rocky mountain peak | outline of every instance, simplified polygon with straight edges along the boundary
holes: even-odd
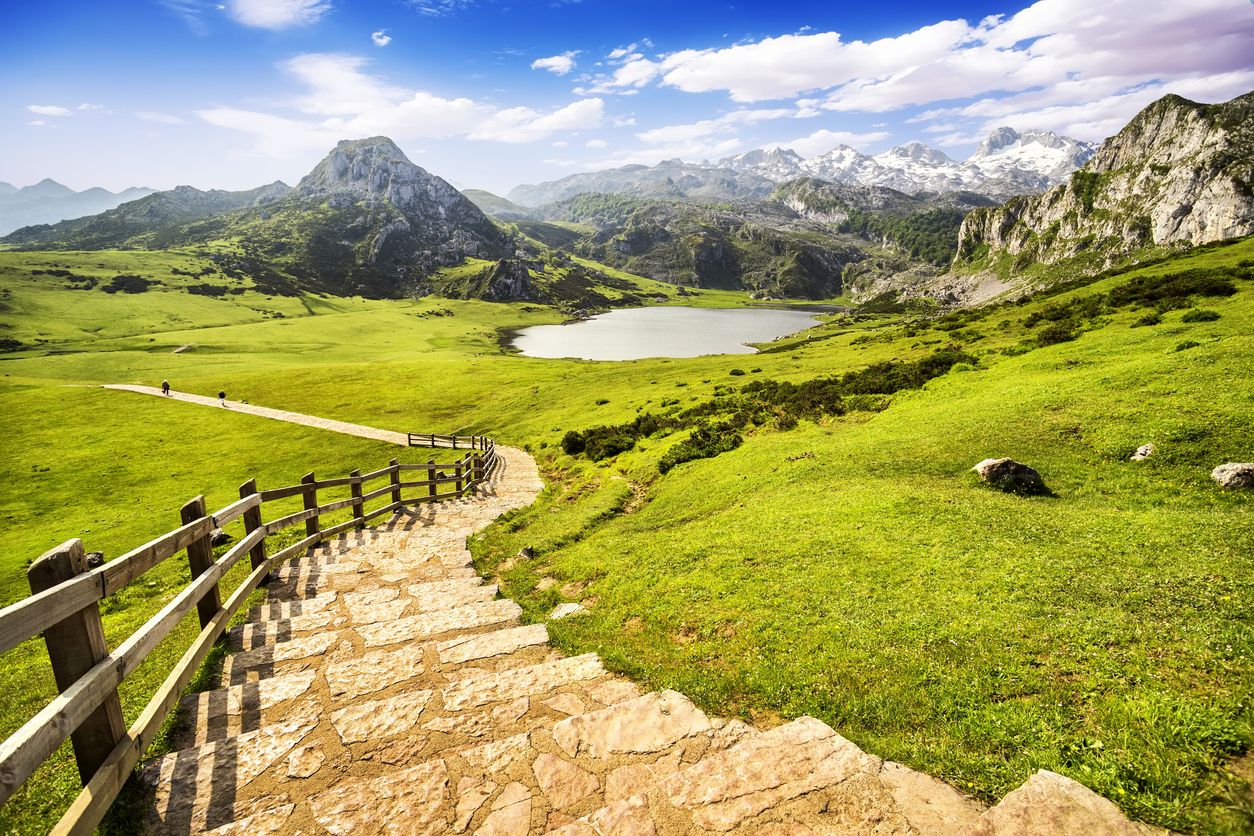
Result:
[[[995,128],[980,145],[972,156],[972,159],[988,156],[1018,142],[1022,134],[1007,126]]]
[[[934,165],[952,164],[954,161],[942,152],[932,148],[920,142],[915,141],[893,148],[882,156],[904,158],[912,161]]]

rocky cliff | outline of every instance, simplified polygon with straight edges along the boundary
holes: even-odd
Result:
[[[1016,197],[999,208],[977,209],[969,214],[961,227],[956,269],[997,268],[1000,273],[1018,273],[1036,264],[1053,264],[1084,255],[1086,265],[1100,269],[1150,247],[1179,248],[1254,234],[1254,92],[1220,105],[1199,104],[1176,96],[1166,96],[1144,109],[1118,134],[1106,141],[1094,157],[1065,183],[1037,196]]]

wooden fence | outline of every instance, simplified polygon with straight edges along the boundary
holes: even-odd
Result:
[[[410,445],[466,448],[466,456],[449,463],[401,464],[394,458],[387,466],[362,475],[357,469],[345,477],[318,480],[311,471],[296,485],[261,491],[252,479],[240,486],[240,499],[209,515],[202,495],[189,500],[181,509],[181,526],[97,568],[88,568],[82,540],[73,539],[39,557],[28,569],[31,596],[0,611],[0,655],[43,633],[59,695],[0,745],[0,803],[4,803],[69,737],[84,787],[52,832],[91,834],[232,617],[276,565],[336,535],[411,504],[461,498],[489,476],[499,462],[491,439],[410,433]],[[181,551],[186,551],[192,581],[132,635],[111,650],[107,647],[98,603]],[[195,607],[201,631],[130,728],[125,728],[117,687]],[[212,532],[241,518],[246,535],[215,559],[210,541]],[[253,570],[223,601],[218,582],[247,554]],[[301,496],[304,509],[266,522],[261,511],[266,503]],[[266,539],[281,530],[304,524],[304,537],[268,556]],[[318,490],[349,487],[349,498],[319,504]],[[351,508],[352,518],[323,529],[320,515]],[[421,473],[425,478],[406,481],[407,473]],[[366,486],[380,480],[385,484],[369,491]],[[378,501],[385,503],[369,511],[367,506]],[[421,445],[426,438],[440,443]],[[405,490],[419,491],[406,498]]]
[[[473,435],[468,436],[445,435],[425,433],[408,433],[408,447],[466,449],[490,451],[493,444],[492,440],[486,437]]]

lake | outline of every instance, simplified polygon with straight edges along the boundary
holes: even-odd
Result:
[[[615,310],[573,323],[536,326],[520,329],[509,343],[525,356],[541,358],[579,358],[593,360],[626,360],[661,357],[686,358],[715,354],[750,354],[756,351],[746,343],[761,343],[798,332],[820,323],[813,311],[760,308],[734,309],[712,309],[681,307],[648,307]]]

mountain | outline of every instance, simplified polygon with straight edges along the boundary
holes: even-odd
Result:
[[[38,183],[19,189],[7,183],[0,183],[0,236],[27,225],[52,223],[99,213],[151,193],[151,189],[133,187],[117,194],[98,187],[77,192],[51,179],[44,179]]]
[[[1038,192],[1060,182],[1095,153],[1093,145],[1044,131],[1019,132],[1005,126],[994,130],[969,159],[959,163],[942,152],[915,141],[871,157],[845,145],[807,160],[788,150],[754,151],[720,160],[717,165],[745,174],[755,173],[778,182],[808,176],[839,183],[889,187],[909,194],[969,191],[1004,199],[1017,194]]]
[[[161,236],[173,226],[248,206],[263,205],[281,197],[291,189],[285,183],[277,182],[246,191],[201,190],[184,185],[171,190],[155,192],[95,215],[51,224],[28,226],[17,230],[1,240],[15,246],[34,249],[80,249],[133,248],[162,245]]]
[[[556,181],[515,187],[507,196],[509,200],[524,206],[537,207],[566,200],[582,193],[631,195],[645,198],[713,202],[768,196],[775,186],[775,181],[756,172],[738,172],[732,169],[671,159],[653,166],[633,165],[601,171],[575,174]]]
[[[1052,264],[1078,257],[1097,270],[1150,247],[1176,248],[1254,234],[1254,92],[1220,105],[1199,104],[1171,94],[1149,105],[1064,183],[1040,195],[1014,198],[1000,208],[974,210],[963,223],[955,267],[967,271],[995,267],[1001,272],[1016,273],[1038,264]]]
[[[513,241],[453,186],[410,162],[390,138],[375,137],[341,142],[293,188],[279,182],[244,192],[204,191],[185,186],[151,195],[89,218],[21,229],[0,241],[19,248],[44,249],[162,248],[232,242],[243,255],[237,260],[242,271],[270,282],[276,269],[287,273],[298,287],[346,295],[393,296],[416,290],[438,268],[461,263],[467,256],[496,259],[514,255]]]
[[[462,194],[487,215],[498,220],[506,221],[529,220],[534,220],[537,216],[528,209],[490,192],[477,189],[462,189]]]

